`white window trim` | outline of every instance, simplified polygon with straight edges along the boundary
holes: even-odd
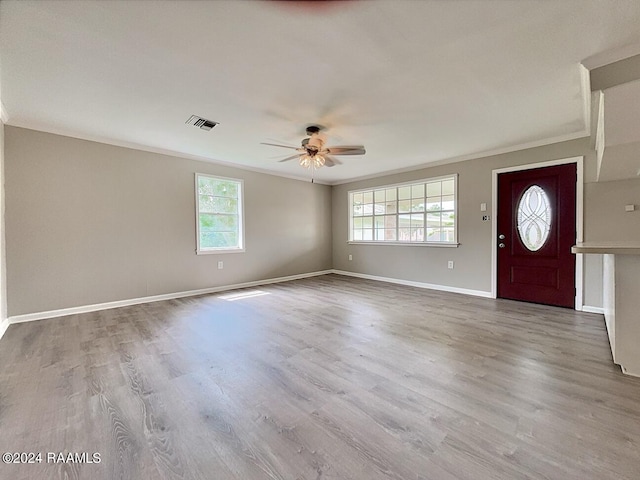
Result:
[[[245,252],[244,223],[244,181],[240,179],[200,173],[196,172],[194,177],[195,195],[196,241],[196,255],[236,253],[241,253]],[[205,177],[236,182],[239,184],[238,204],[238,208],[240,212],[239,219],[239,247],[213,247],[202,249],[200,245],[200,221],[199,217],[200,213],[199,202],[198,181],[200,177]]]
[[[456,248],[460,245],[458,237],[458,180],[459,174],[455,173],[441,176],[427,178],[392,184],[375,186],[349,191],[347,193],[348,223],[347,244],[360,245],[412,246],[425,247],[452,247]],[[394,188],[416,184],[432,182],[453,178],[454,182],[454,195],[455,199],[454,206],[454,242],[412,242],[386,241],[374,241],[352,240],[351,236],[353,232],[353,220],[351,199],[353,194],[381,189]]]

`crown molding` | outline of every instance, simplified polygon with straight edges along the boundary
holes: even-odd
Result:
[[[589,70],[591,70],[640,54],[640,43],[632,43],[617,48],[608,50],[594,55],[583,60],[581,64]]]
[[[341,185],[403,173],[420,170],[427,168],[490,157],[538,147],[560,143],[590,136],[589,127],[585,126],[581,131],[540,140],[481,152],[439,160],[404,168],[387,171],[383,173],[363,176],[341,181],[333,182],[329,185]]]
[[[310,183],[311,179],[307,176],[302,176],[286,174],[272,171],[267,169],[257,168],[204,156],[196,155],[153,146],[124,141],[117,140],[107,137],[82,134],[65,129],[52,127],[47,125],[36,124],[29,122],[23,122],[19,121],[3,122],[11,126],[21,128],[88,141],[124,148],[186,159],[199,161],[221,166],[274,176]],[[313,179],[313,184],[330,185],[330,183],[320,179]]]

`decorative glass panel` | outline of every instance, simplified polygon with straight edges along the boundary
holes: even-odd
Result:
[[[551,205],[548,197],[542,188],[537,185],[533,185],[526,190],[522,196],[517,208],[517,226],[520,237],[525,247],[532,251],[536,251],[540,249],[549,237],[551,222]]]

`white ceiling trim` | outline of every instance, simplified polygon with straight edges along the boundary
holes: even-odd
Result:
[[[190,154],[157,147],[112,139],[104,137],[88,135],[57,128],[52,128],[46,125],[39,125],[32,122],[21,122],[17,121],[8,123],[3,121],[6,125],[27,129],[93,142],[152,153],[185,159],[200,161],[216,165],[247,171],[285,178],[307,182],[311,182],[311,176],[283,174],[270,170],[258,168],[211,158]],[[326,185],[332,185],[329,183],[319,179],[314,179],[312,183]]]
[[[581,62],[583,66],[590,70],[604,66],[636,55],[640,54],[640,43],[631,43],[618,48],[605,51],[592,56],[586,59]]]
[[[427,168],[473,160],[510,153],[518,151],[560,143],[590,136],[589,129],[583,131],[564,135],[518,145],[461,156],[427,163],[410,167],[397,169],[378,174],[363,176],[341,181],[332,182],[330,185],[339,185],[397,174],[420,170]]]
[[[3,119],[3,123],[13,126],[89,141],[115,146],[175,157],[205,162],[222,166],[306,182],[312,181],[308,170],[304,169],[305,175],[292,175],[207,157],[179,152],[152,146],[123,141],[97,136],[93,136],[29,122],[6,122]],[[449,164],[489,157],[573,140],[590,136],[590,130],[586,128],[583,131],[549,138],[537,141],[450,158],[364,176],[360,176],[338,181],[326,181],[314,178],[313,183],[325,185],[339,185],[413,171]]]

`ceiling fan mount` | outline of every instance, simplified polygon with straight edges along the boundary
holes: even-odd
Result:
[[[323,129],[323,127],[315,125],[309,125],[308,127],[307,125],[306,131],[307,135],[319,134],[318,133]]]

